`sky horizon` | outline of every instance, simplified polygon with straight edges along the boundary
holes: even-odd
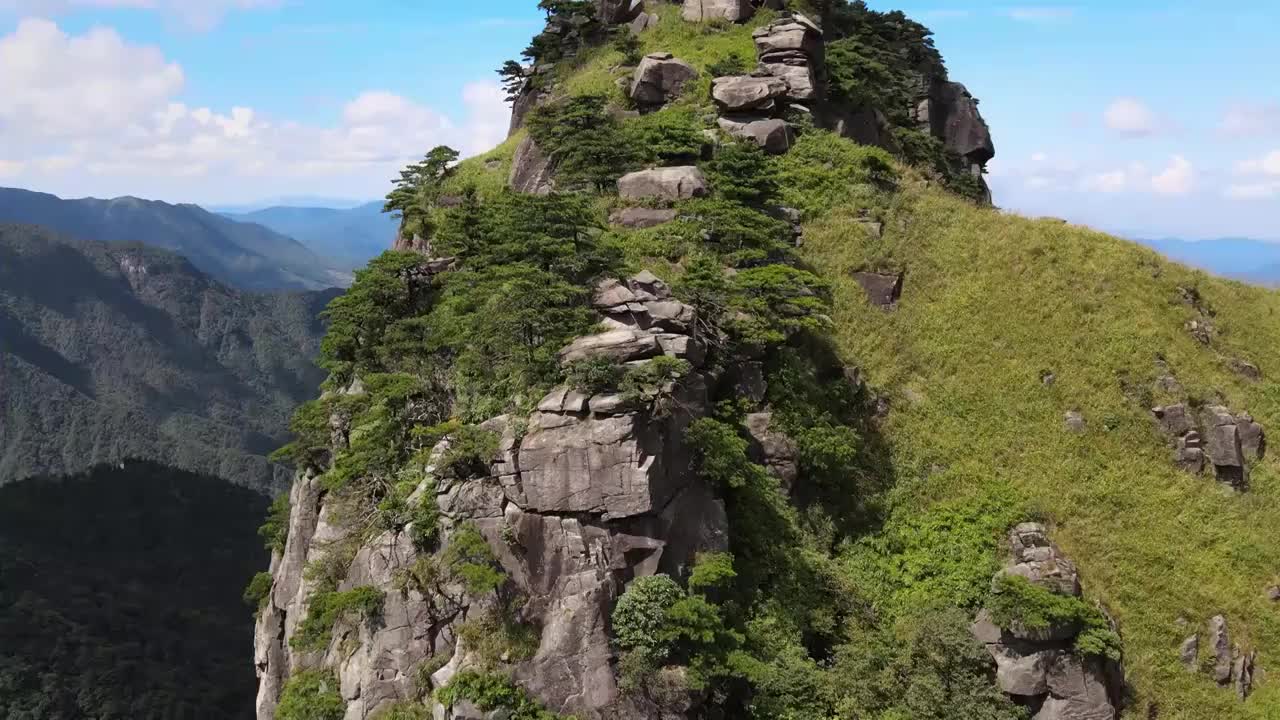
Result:
[[[505,59],[517,57],[541,24],[535,0],[499,0],[461,5],[440,0],[373,0],[359,4],[330,0],[0,0],[0,184],[72,197],[125,195],[217,206],[256,204],[267,198],[310,196],[372,200],[384,195],[398,169],[440,143],[469,154],[485,151],[505,138],[509,113],[494,71]],[[988,176],[998,206],[1021,214],[1054,216],[1130,237],[1246,237],[1280,242],[1280,90],[1265,91],[1280,64],[1269,47],[1280,9],[1261,2],[1232,2],[1230,9],[1148,0],[1010,4],[873,0],[874,9],[900,9],[932,28],[953,77],[973,91],[992,130],[997,152]]]

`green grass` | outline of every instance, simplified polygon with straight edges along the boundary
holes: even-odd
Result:
[[[1273,718],[1280,712],[1280,689],[1264,686],[1244,705],[1204,675],[1189,675],[1178,662],[1178,645],[1189,631],[1176,625],[1180,616],[1198,625],[1219,612],[1228,616],[1234,641],[1258,647],[1264,668],[1280,657],[1280,613],[1262,594],[1280,569],[1280,549],[1273,537],[1280,520],[1276,462],[1268,459],[1253,471],[1253,489],[1235,496],[1210,479],[1178,472],[1147,408],[1123,389],[1121,377],[1150,388],[1157,374],[1156,356],[1161,354],[1191,397],[1221,394],[1233,410],[1251,412],[1266,428],[1280,428],[1280,393],[1273,382],[1249,383],[1226,368],[1230,358],[1241,357],[1273,372],[1280,371],[1280,295],[1178,266],[1137,245],[1082,228],[981,209],[939,191],[912,187],[891,198],[882,241],[862,230],[852,206],[839,208],[806,227],[804,256],[835,289],[837,338],[848,363],[863,366],[873,384],[893,397],[887,428],[899,483],[892,500],[896,518],[919,517],[942,505],[1014,487],[1026,513],[1050,519],[1054,538],[1080,566],[1087,594],[1105,603],[1121,623],[1128,674],[1137,691],[1140,718],[1148,702],[1159,700],[1161,718]],[[905,294],[896,313],[871,308],[849,272],[870,264],[906,271]],[[1183,327],[1196,313],[1179,298],[1178,286],[1196,287],[1215,311],[1219,336],[1212,347],[1201,346]],[[1063,413],[1080,409],[1090,424],[1084,436],[1063,431]],[[1052,386],[1040,382],[1044,370],[1057,375]]]

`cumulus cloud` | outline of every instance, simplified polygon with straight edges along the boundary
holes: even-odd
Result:
[[[1241,138],[1280,134],[1280,103],[1237,103],[1226,108],[1219,125],[1219,132],[1230,137]]]
[[[1173,155],[1165,168],[1153,174],[1146,164],[1139,162],[1133,162],[1123,167],[1087,174],[1080,180],[1079,187],[1082,191],[1109,194],[1125,192],[1144,193],[1152,193],[1162,195],[1186,195],[1194,189],[1196,182],[1196,171],[1194,165],[1182,155]]]
[[[0,0],[0,11],[7,11],[26,16],[36,15],[46,17],[77,9],[139,9],[160,11],[194,29],[209,29],[218,24],[227,12],[279,6],[282,0]]]
[[[1195,177],[1194,167],[1186,158],[1180,155],[1175,155],[1166,169],[1152,178],[1151,185],[1154,192],[1167,195],[1183,195],[1189,193],[1193,188]]]
[[[1157,133],[1160,124],[1158,118],[1146,104],[1134,98],[1119,98],[1112,102],[1105,110],[1103,119],[1107,128],[1120,134],[1135,137],[1147,136]]]
[[[1224,194],[1228,198],[1242,200],[1254,200],[1271,198],[1280,195],[1280,149],[1255,158],[1249,159],[1238,163],[1235,169],[1238,181],[1225,189]]]
[[[46,20],[26,20],[10,35],[0,40],[0,127],[4,127],[7,154],[0,171],[36,187],[63,186],[56,180],[93,175],[113,183],[112,193],[156,193],[155,188],[233,186],[243,192],[273,193],[283,181],[295,188],[327,188],[337,181],[363,196],[381,194],[401,167],[437,144],[447,144],[467,155],[486,150],[504,140],[509,112],[500,86],[486,81],[465,86],[459,113],[445,113],[386,90],[367,91],[345,103],[337,121],[325,125],[269,117],[250,107],[211,108],[191,106],[177,100],[185,82],[182,69],[153,48],[130,45],[109,28],[72,36]]]

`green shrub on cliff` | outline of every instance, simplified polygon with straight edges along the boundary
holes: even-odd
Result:
[[[281,694],[275,717],[279,720],[342,720],[346,711],[346,705],[342,698],[336,678],[329,671],[301,671],[288,679]]]

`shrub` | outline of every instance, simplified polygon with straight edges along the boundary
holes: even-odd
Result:
[[[302,403],[293,414],[290,423],[290,429],[295,439],[272,454],[270,458],[273,462],[280,462],[302,467],[316,467],[321,466],[329,451],[330,437],[330,414],[325,404],[317,400]]]
[[[565,381],[571,389],[590,395],[616,389],[624,376],[624,368],[612,358],[597,356],[572,362],[565,370]]]
[[[504,583],[507,578],[497,565],[496,559],[487,541],[474,524],[464,523],[456,528],[451,536],[444,551],[443,560],[451,575],[463,583],[468,593],[475,598],[497,591]]]
[[[643,59],[642,46],[637,36],[628,27],[624,26],[615,30],[612,46],[614,50],[621,54],[625,63],[632,65],[638,64]]]
[[[870,200],[878,190],[890,188],[897,180],[892,157],[880,148],[860,145],[832,133],[823,131],[803,134],[788,153],[773,160],[781,190],[781,203],[799,210],[807,217],[816,217],[839,205]]]
[[[1085,656],[1094,655],[1119,661],[1121,654],[1121,644],[1118,635],[1111,629],[1103,613],[1077,597],[1058,594],[1031,582],[1025,577],[1002,574],[995,580],[988,606],[994,623],[1006,629],[1015,625],[1034,631],[1075,624],[1080,629],[1075,646],[1077,653]]]
[[[680,220],[666,231],[682,232],[691,246],[699,246],[718,255],[722,263],[736,267],[742,267],[761,264],[785,254],[788,248],[787,240],[790,236],[790,226],[756,209],[726,199],[700,199],[683,203]]]
[[[721,594],[728,590],[737,576],[736,572],[733,567],[734,559],[732,554],[726,553],[700,553],[697,557],[688,582],[690,592],[711,597]]]
[[[423,704],[409,701],[400,701],[373,716],[374,720],[433,720],[432,710]]]
[[[259,609],[265,606],[273,586],[273,576],[268,572],[258,572],[250,581],[243,594],[243,598],[247,605]]]
[[[692,109],[680,107],[669,107],[629,120],[622,128],[632,151],[635,163],[646,165],[670,165],[692,162],[700,157],[707,140],[702,131],[702,124]]]
[[[566,186],[587,185],[599,191],[607,190],[634,161],[633,148],[627,141],[616,118],[606,110],[607,97],[598,95],[584,95],[542,105],[529,114],[527,125],[530,134],[543,152],[556,166],[557,178]]]
[[[669,612],[687,595],[676,582],[665,574],[638,578],[631,582],[618,602],[611,616],[614,638],[618,646],[625,650],[639,652],[649,657],[664,659],[667,653],[663,637],[667,629]]]
[[[259,536],[263,539],[266,549],[276,553],[282,553],[287,543],[291,510],[290,499],[288,493],[282,493],[273,500],[268,511],[268,516],[258,531]]]
[[[742,313],[731,325],[738,340],[746,345],[761,346],[780,345],[803,331],[818,332],[827,330],[830,324],[830,306],[829,291],[825,283],[815,275],[807,271],[784,265],[775,264],[741,270],[730,281],[732,305]]]
[[[750,69],[751,63],[739,52],[734,52],[720,58],[708,65],[707,73],[713,78],[746,74]]]
[[[449,708],[461,701],[470,702],[483,712],[506,710],[508,720],[568,720],[543,708],[524,691],[504,676],[470,670],[462,670],[448,684],[436,691],[435,696],[437,702]]]
[[[276,720],[342,720],[346,711],[346,706],[340,694],[337,680],[331,673],[323,671],[305,671],[292,676],[284,686],[276,712]]]
[[[330,591],[314,593],[309,599],[307,614],[290,640],[291,648],[307,651],[325,650],[332,638],[332,631],[337,622],[355,616],[365,621],[372,621],[380,616],[385,598],[382,592],[370,586],[361,586],[345,592]]]
[[[619,386],[620,390],[630,402],[657,402],[656,412],[660,415],[669,409],[660,401],[668,394],[667,388],[668,384],[681,382],[691,372],[692,366],[686,360],[664,355],[654,358],[642,364],[628,368]]]
[[[768,157],[758,145],[750,141],[736,140],[721,146],[708,167],[711,184],[718,196],[731,202],[755,206],[761,206],[772,201],[779,191],[773,165]]]
[[[699,473],[716,487],[723,489],[745,488],[752,480],[766,477],[765,469],[752,462],[748,456],[749,442],[743,438],[735,427],[714,418],[701,418],[692,422],[686,432],[686,440],[695,453]]]

